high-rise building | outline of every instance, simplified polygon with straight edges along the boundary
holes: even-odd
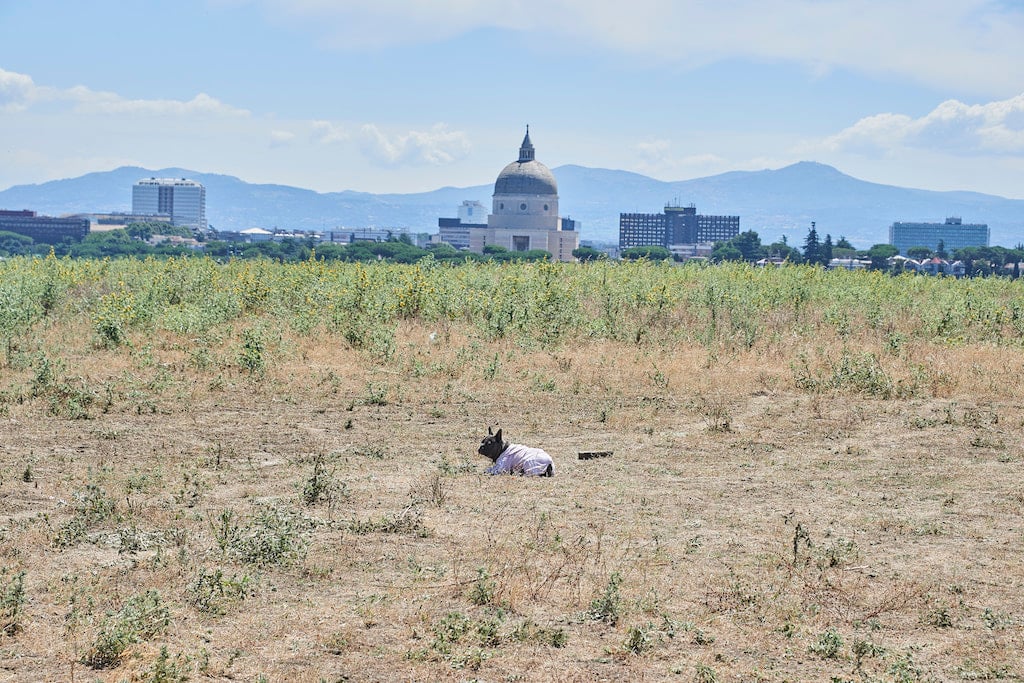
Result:
[[[958,248],[989,245],[990,231],[987,224],[963,224],[960,217],[949,217],[942,223],[924,223],[894,222],[889,229],[889,243],[897,248],[904,257],[908,249],[919,246],[937,250],[941,241],[945,251],[951,254]]]
[[[139,180],[132,188],[132,213],[155,216],[168,216],[174,225],[185,226],[205,231],[207,227],[205,210],[206,198],[205,187],[199,183],[188,179],[152,178]]]
[[[621,213],[620,221],[619,248],[643,246],[658,246],[671,247],[675,245],[690,245],[729,240],[739,234],[740,224],[740,216],[717,216],[697,214],[695,205],[684,206],[666,205],[663,213],[657,214],[635,213]]]

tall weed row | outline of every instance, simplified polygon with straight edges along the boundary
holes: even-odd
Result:
[[[396,324],[403,320],[462,322],[489,339],[507,338],[521,344],[555,346],[580,337],[668,345],[687,342],[730,351],[768,348],[795,337],[810,341],[827,334],[883,350],[894,332],[907,339],[936,340],[952,344],[981,342],[1020,346],[1024,327],[1024,285],[1002,278],[963,280],[824,270],[805,267],[756,268],[739,264],[674,266],[641,262],[574,264],[539,263],[446,265],[428,260],[415,265],[309,262],[286,264],[264,261],[231,261],[222,264],[208,258],[95,261],[50,258],[14,258],[0,263],[0,335],[8,346],[41,322],[85,314],[92,323],[95,346],[130,345],[132,338],[158,329],[180,334],[203,334],[219,326],[260,317],[304,335],[321,331],[342,336],[353,347],[380,349],[385,359]]]

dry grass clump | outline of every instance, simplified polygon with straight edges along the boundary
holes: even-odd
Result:
[[[803,273],[788,290],[768,276],[629,267],[604,301],[583,294],[617,271],[583,270],[565,283],[552,279],[560,270],[458,269],[434,281],[429,271],[377,270],[336,274],[350,287],[346,309],[321,301],[309,281],[328,288],[332,274],[310,263],[301,274],[260,265],[237,271],[238,317],[196,331],[188,327],[211,311],[168,303],[181,330],[127,319],[103,296],[119,289],[98,271],[53,302],[29,335],[13,335],[0,369],[4,440],[0,447],[0,663],[10,680],[609,680],[918,681],[1020,677],[1024,627],[1018,547],[1024,499],[1020,482],[1022,408],[1019,345],[986,337],[1014,320],[982,315],[962,340],[924,339],[901,306],[911,294],[888,291],[893,306],[819,304],[820,273]],[[482,287],[493,280],[516,289],[515,299],[575,326],[574,309],[595,317],[587,335],[524,334],[519,314],[499,300],[485,322],[427,313],[453,304],[426,288]],[[487,478],[475,449],[487,425],[498,422],[515,441],[544,447],[556,460],[554,479]],[[271,312],[277,278],[288,276],[297,291],[334,318]],[[95,316],[78,297],[99,296],[125,337],[100,343]],[[376,277],[408,294],[391,318],[373,307]],[[529,293],[532,287],[581,297],[575,309]],[[614,450],[611,458],[577,460],[580,450]],[[165,278],[201,276],[171,263]],[[877,287],[933,286],[884,280]],[[740,319],[758,301],[764,316]],[[996,310],[977,300],[969,312]]]

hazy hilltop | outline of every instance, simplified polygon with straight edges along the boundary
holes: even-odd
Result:
[[[859,180],[821,163],[801,162],[778,170],[738,171],[684,181],[666,182],[631,172],[567,165],[552,169],[559,183],[561,213],[583,221],[582,239],[617,241],[619,212],[659,212],[666,203],[695,204],[700,213],[740,215],[742,230],[756,230],[766,243],[786,234],[793,244],[802,241],[812,220],[821,234],[844,235],[859,248],[888,240],[887,227],[894,221],[941,221],[948,216],[961,216],[965,222],[989,223],[993,243],[1011,246],[1024,240],[1024,201],[971,192],[939,192],[883,185]],[[31,209],[47,214],[130,210],[132,183],[147,177],[186,177],[203,183],[207,189],[207,214],[209,222],[218,229],[235,230],[256,227],[313,230],[366,227],[405,227],[417,232],[435,232],[439,216],[453,216],[462,200],[477,200],[490,207],[492,184],[460,188],[444,187],[430,192],[406,194],[377,194],[349,191],[323,193],[284,185],[248,183],[236,177],[178,168],[153,169],[125,167],[34,185],[15,186],[0,192],[0,209]]]

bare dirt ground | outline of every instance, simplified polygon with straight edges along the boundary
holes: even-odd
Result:
[[[85,420],[55,414],[41,396],[9,402],[0,423],[0,560],[6,625],[0,638],[0,680],[531,681],[944,681],[1024,678],[1024,507],[1021,352],[979,348],[919,348],[915,354],[947,369],[945,384],[929,395],[890,400],[797,390],[787,359],[746,354],[712,359],[704,348],[648,349],[631,344],[585,342],[552,353],[410,328],[401,330],[398,357],[379,363],[326,337],[284,343],[269,356],[267,375],[257,378],[219,365],[197,370],[179,340],[161,339],[65,359],[65,373],[96,389]],[[545,448],[556,460],[555,478],[487,477],[476,447],[489,424],[499,424],[512,441]],[[31,369],[6,368],[4,385],[30,377]],[[613,450],[609,458],[578,460],[578,451]]]

